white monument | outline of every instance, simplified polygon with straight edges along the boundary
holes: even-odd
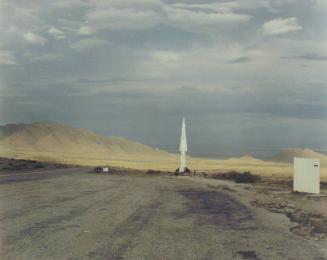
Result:
[[[186,130],[185,119],[183,118],[181,131],[181,135],[179,151],[181,152],[180,165],[179,169],[179,173],[182,173],[186,171],[186,159],[187,145]]]
[[[318,159],[302,158],[296,158],[295,156],[294,161],[294,166],[293,187],[293,191],[303,192],[310,193],[319,194],[320,190],[320,160]]]

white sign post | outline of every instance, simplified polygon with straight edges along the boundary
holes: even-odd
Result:
[[[293,187],[293,191],[304,192],[308,193],[319,194],[320,192],[320,160],[318,159],[302,158],[296,158],[295,156],[294,161],[294,166]]]

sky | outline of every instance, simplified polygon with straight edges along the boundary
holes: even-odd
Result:
[[[172,0],[29,0],[0,0],[0,124],[42,121],[62,122],[73,126],[91,129],[101,134],[123,136],[173,152],[177,151],[182,117],[186,118],[187,130],[190,154],[195,156],[216,157],[240,156],[248,153],[261,158],[268,157],[282,149],[297,147],[306,147],[327,153],[327,0],[222,0],[218,1]]]

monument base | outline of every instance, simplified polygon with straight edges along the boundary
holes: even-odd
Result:
[[[178,176],[187,176],[191,174],[191,170],[187,167],[184,168],[186,169],[182,172],[179,171],[179,169],[178,167],[175,171],[175,175]]]

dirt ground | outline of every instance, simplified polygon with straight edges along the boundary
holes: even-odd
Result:
[[[292,191],[292,180],[288,178],[264,178],[257,183],[249,184],[237,184],[227,181],[221,181],[225,184],[214,185],[214,181],[216,181],[209,178],[203,179],[194,178],[194,180],[208,183],[209,187],[235,192],[238,190],[237,194],[242,195],[241,199],[245,200],[253,206],[263,208],[271,212],[283,214],[288,217],[292,224],[290,228],[292,232],[310,240],[316,240],[327,241],[327,187],[326,182],[321,182],[321,191],[319,195],[302,193]]]
[[[0,259],[7,259],[295,259],[309,259],[318,260],[327,259],[327,244],[325,240],[307,239],[290,230],[294,225],[286,215],[272,212],[252,202],[260,195],[265,193],[265,187],[259,192],[260,187],[239,184],[218,180],[195,177],[149,176],[126,175],[122,174],[108,175],[89,174],[88,170],[78,169],[62,169],[53,171],[49,176],[44,173],[43,178],[35,179],[22,178],[18,176],[0,176]],[[5,178],[11,178],[9,182]]]
[[[278,181],[274,180],[268,180],[268,181],[258,184],[250,186],[250,190],[254,191],[257,197],[252,201],[252,205],[265,208],[272,212],[275,212],[285,214],[294,224],[290,231],[303,236],[308,239],[321,240],[327,240],[327,186],[325,182],[321,182],[321,191],[319,195],[301,193],[297,192],[292,192],[292,180],[282,180]]]

